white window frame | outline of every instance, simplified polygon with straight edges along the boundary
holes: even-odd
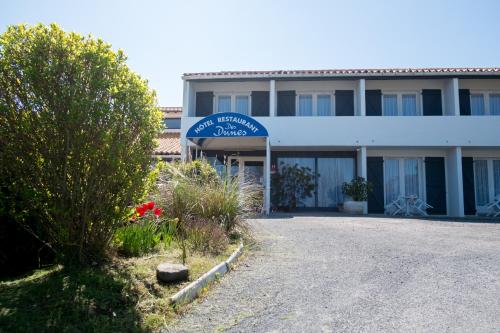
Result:
[[[411,160],[416,159],[418,160],[419,178],[419,192],[420,190],[419,198],[425,202],[427,201],[426,194],[426,184],[425,161],[425,157],[417,156],[408,156],[404,157],[390,156],[384,156],[383,159],[384,162],[383,167],[383,173],[384,203],[384,207],[390,203],[385,202],[386,196],[385,163],[386,160],[398,160],[399,166],[399,189],[400,195],[405,195],[405,184],[404,165],[404,161],[411,159]]]
[[[484,115],[480,115],[483,116],[489,116],[491,115],[490,110],[490,95],[495,94],[500,94],[500,90],[470,90],[470,94],[469,99],[471,104],[473,102],[471,101],[472,95],[483,95],[484,105]],[[499,116],[497,115],[492,115],[495,116]]]
[[[312,95],[312,117],[331,117],[336,115],[336,111],[335,106],[336,106],[335,99],[335,95],[334,91],[297,91],[295,101],[296,113],[296,117],[309,117],[307,116],[299,116],[299,109],[300,105],[299,100],[299,96],[304,95]],[[331,105],[330,116],[318,116],[317,103],[318,95],[329,95],[331,99]]]
[[[252,115],[251,100],[251,93],[247,92],[215,92],[214,95],[213,107],[214,113],[219,113],[218,106],[218,98],[221,96],[230,96],[231,98],[231,111],[229,112],[236,112],[236,97],[239,96],[243,96],[248,97],[248,105],[249,109],[248,111],[248,115]]]
[[[415,91],[393,91],[389,90],[385,91],[382,91],[381,97],[382,111],[382,116],[391,117],[395,116],[386,116],[384,108],[384,95],[397,95],[397,116],[403,116],[403,95],[415,95],[416,105],[416,112],[417,112],[416,116],[423,116],[422,103],[421,98],[422,100],[421,92]]]
[[[496,160],[500,160],[500,157],[479,157],[477,158],[473,158],[474,163],[476,161],[483,160],[487,161],[488,186],[488,200],[487,204],[493,201],[495,196],[494,182],[494,178],[493,161]],[[487,207],[485,206],[479,206],[477,202],[477,197],[475,192],[474,191],[475,200],[475,205],[476,209]],[[476,168],[474,164],[473,170],[474,178],[474,183],[476,179]],[[475,191],[476,189],[473,190]]]

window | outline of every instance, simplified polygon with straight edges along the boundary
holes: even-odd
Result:
[[[317,115],[320,116],[331,116],[332,114],[332,108],[331,95],[327,95],[323,94],[317,96]]]
[[[383,115],[386,116],[415,116],[419,115],[417,93],[388,93],[382,95]]]
[[[397,116],[398,114],[397,101],[397,95],[383,95],[383,115],[386,116]]]
[[[485,115],[485,109],[484,98],[483,94],[472,94],[470,95],[471,103],[471,115]]]
[[[312,116],[313,114],[313,96],[311,95],[299,95],[299,99],[298,116]]]
[[[166,118],[163,120],[165,127],[166,125],[167,129],[180,129],[181,127],[181,119],[179,118]]]
[[[227,112],[235,112],[247,115],[251,114],[250,113],[250,106],[251,102],[249,94],[231,94],[226,93],[222,94],[216,95],[216,113]]]
[[[316,185],[311,196],[297,201],[297,207],[310,207],[335,208],[344,201],[344,196],[342,192],[342,186],[344,182],[350,182],[355,176],[356,167],[354,158],[350,157],[278,157],[277,160],[280,172],[286,166],[295,166],[307,168],[317,177],[314,181]]]
[[[217,111],[218,113],[227,112],[231,112],[231,96],[225,95],[219,95],[217,99]]]
[[[277,159],[278,167],[280,172],[286,166],[292,167],[295,165],[300,168],[306,168],[314,174],[316,173],[315,166],[315,158],[305,157],[280,157]],[[297,204],[296,202],[297,207],[315,207],[315,199],[314,195],[312,196],[301,199],[297,199]]]
[[[414,94],[403,94],[402,97],[402,115],[405,116],[416,116],[417,114],[416,101],[416,95]]]
[[[500,115],[500,94],[490,94],[489,97],[489,111],[490,115]]]
[[[487,92],[482,91],[478,92],[474,92],[470,94],[471,115],[500,115],[500,93],[496,92]]]
[[[384,161],[384,177],[385,197],[385,201],[386,205],[392,202],[398,198],[400,194],[399,160],[395,159],[388,159]]]
[[[493,160],[493,168],[494,188],[494,196],[496,197],[500,195],[500,160]]]
[[[318,180],[317,183],[317,207],[335,207],[344,201],[344,195],[342,191],[342,186],[344,182],[349,182],[354,178],[355,168],[354,159],[352,158],[324,157],[326,158],[318,158],[316,163]]]
[[[247,115],[249,115],[249,96],[236,96],[236,112],[239,113]]]
[[[475,185],[476,207],[483,207],[494,200],[496,196],[500,196],[500,159],[476,159],[474,162],[474,179]]]
[[[297,116],[334,116],[334,97],[333,93],[323,92],[306,92],[297,94],[296,103]]]
[[[384,160],[384,179],[385,201],[386,205],[397,199],[400,195],[407,196],[416,196],[425,199],[423,168],[424,163],[422,158],[389,158]]]

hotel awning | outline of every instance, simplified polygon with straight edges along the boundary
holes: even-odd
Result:
[[[217,113],[206,117],[200,120],[191,127],[186,134],[186,138],[198,146],[202,149],[233,149],[244,150],[261,148],[265,148],[266,141],[268,133],[264,126],[253,118],[249,116],[242,114],[230,112],[231,113]]]

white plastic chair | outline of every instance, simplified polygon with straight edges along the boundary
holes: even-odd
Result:
[[[389,215],[393,216],[402,213],[406,210],[406,202],[403,197],[400,196],[389,204],[385,206],[385,215]]]
[[[486,215],[492,217],[496,217],[500,216],[500,195],[496,195],[498,196],[495,196],[494,201],[490,203],[486,206]]]
[[[430,208],[434,208],[434,207],[426,203],[426,202],[419,198],[417,198],[413,206],[414,206],[415,209],[417,213],[421,214],[423,216],[428,216],[428,214],[426,210]]]

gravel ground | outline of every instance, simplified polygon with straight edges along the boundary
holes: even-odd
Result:
[[[383,218],[312,217],[298,216],[255,220],[251,221],[258,244],[243,260],[237,269],[227,275],[211,289],[207,297],[195,303],[167,332],[374,332],[409,331],[416,332],[500,332],[500,224]]]

